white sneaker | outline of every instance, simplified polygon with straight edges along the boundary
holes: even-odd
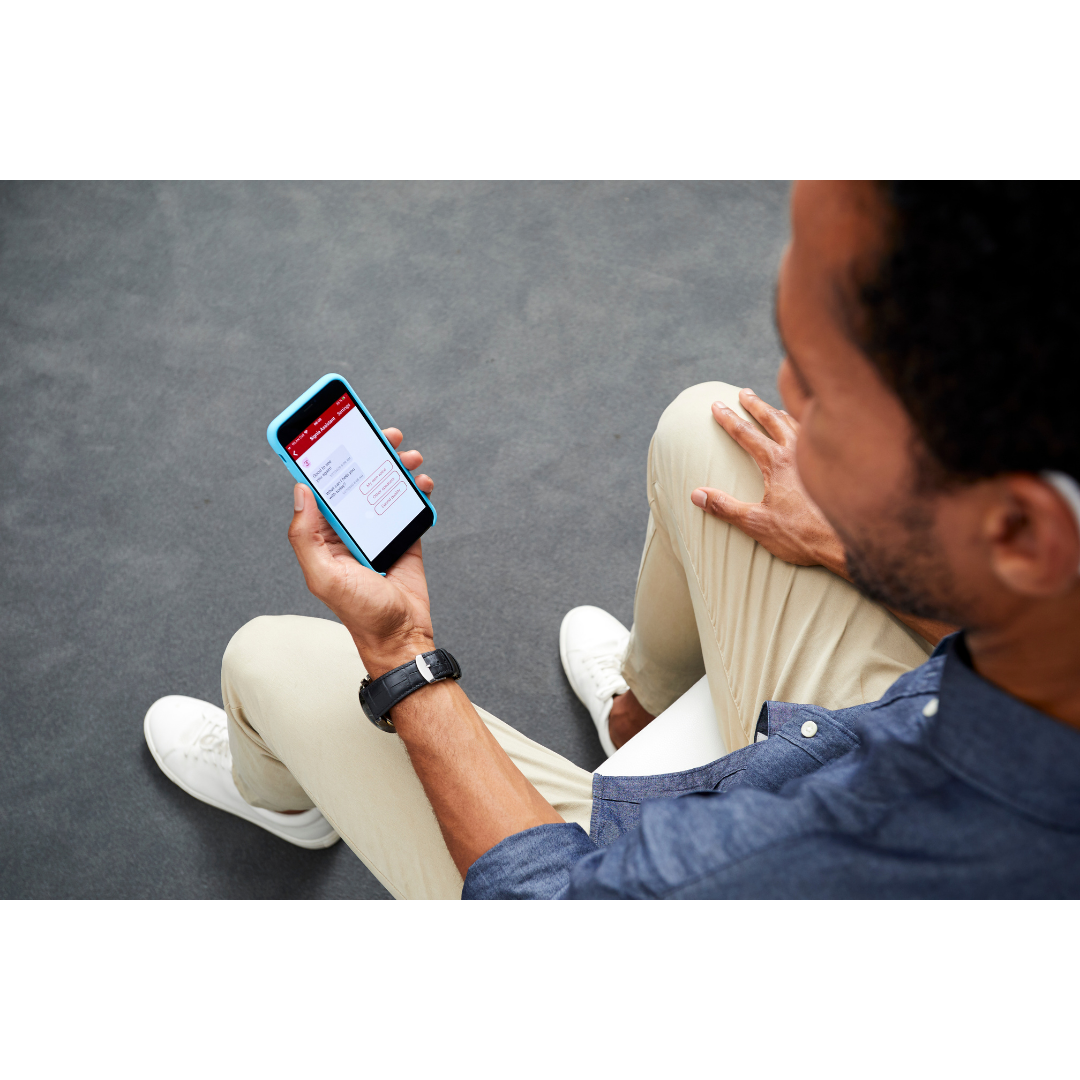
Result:
[[[562,665],[571,686],[592,717],[605,752],[609,757],[616,752],[609,733],[609,719],[614,697],[629,690],[621,675],[621,667],[628,647],[630,632],[610,614],[594,606],[580,606],[569,611],[562,621],[559,640]]]
[[[155,760],[166,776],[189,794],[208,804],[241,817],[298,846],[310,849],[326,848],[338,841],[339,836],[317,808],[294,814],[280,813],[254,807],[245,801],[234,782],[225,711],[209,703],[185,696],[166,696],[155,702],[144,717],[144,732],[147,744]]]

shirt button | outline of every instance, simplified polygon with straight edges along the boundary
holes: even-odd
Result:
[[[939,699],[935,697],[929,700],[922,710],[922,714],[927,718],[935,716],[938,711],[939,705]]]
[[[806,738],[811,738],[815,736],[818,730],[817,724],[813,721],[805,721],[801,728],[801,735]]]

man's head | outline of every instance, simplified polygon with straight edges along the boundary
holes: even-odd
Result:
[[[819,184],[797,184],[792,199],[793,239],[782,263],[777,298],[778,321],[788,355],[778,379],[786,407],[802,424],[797,460],[805,486],[842,537],[855,582],[877,599],[913,613],[993,631],[1037,618],[1080,616],[1080,531],[1064,499],[1037,474],[1051,468],[1080,478],[1080,428],[1075,421],[1076,366],[1070,352],[1080,337],[1080,307],[1070,294],[1080,275],[1080,209],[1067,186],[997,184]]]

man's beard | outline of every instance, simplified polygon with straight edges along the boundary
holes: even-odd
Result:
[[[907,614],[962,625],[964,620],[959,610],[966,606],[959,603],[954,590],[954,582],[934,533],[934,520],[927,504],[914,499],[893,518],[857,538],[842,530],[837,529],[844,548],[848,571],[855,586],[869,599]]]

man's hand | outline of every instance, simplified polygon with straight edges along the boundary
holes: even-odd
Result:
[[[797,472],[794,453],[799,429],[797,422],[786,412],[773,408],[747,388],[739,392],[739,401],[764,430],[766,435],[720,402],[713,403],[712,412],[717,422],[756,462],[762,473],[765,490],[761,503],[742,502],[721,491],[701,487],[691,494],[692,501],[707,512],[737,527],[778,558],[797,565],[823,565],[840,576],[846,577],[846,560],[840,539],[805,491]]]
[[[384,577],[358,563],[319,511],[313,495],[304,484],[294,486],[294,515],[288,534],[310,591],[331,609],[350,632],[372,678],[434,647],[428,596],[419,541],[406,552]],[[399,454],[403,465],[411,471],[423,464],[422,455],[415,450]],[[383,430],[394,449],[400,446],[403,436],[399,429],[391,428]],[[423,474],[416,476],[417,485],[428,495],[434,489],[431,478]]]
[[[458,683],[440,680],[406,697],[393,710],[394,724],[435,813],[449,851],[462,876],[479,856],[507,837],[541,824],[563,822],[562,818],[523,775],[477,713]],[[320,513],[308,487],[298,483],[294,490],[294,516],[288,534],[310,591],[330,608],[350,632],[369,674],[374,678],[434,648],[427,587],[419,541],[402,556],[384,577],[358,563]],[[404,467],[418,469],[423,459],[417,451],[399,454]],[[395,449],[402,443],[402,432],[392,427],[383,431]],[[429,495],[434,485],[428,476],[417,475],[418,486]]]
[[[800,425],[786,412],[772,407],[747,388],[739,392],[739,401],[767,433],[763,434],[719,401],[711,407],[716,422],[757,462],[764,480],[764,495],[761,503],[745,503],[715,489],[698,488],[691,495],[692,502],[707,512],[735,526],[780,559],[798,565],[821,565],[850,582],[844,549],[839,537],[806,492],[797,473],[794,454]],[[889,608],[898,619],[934,645],[957,628],[948,624],[914,616]]]

